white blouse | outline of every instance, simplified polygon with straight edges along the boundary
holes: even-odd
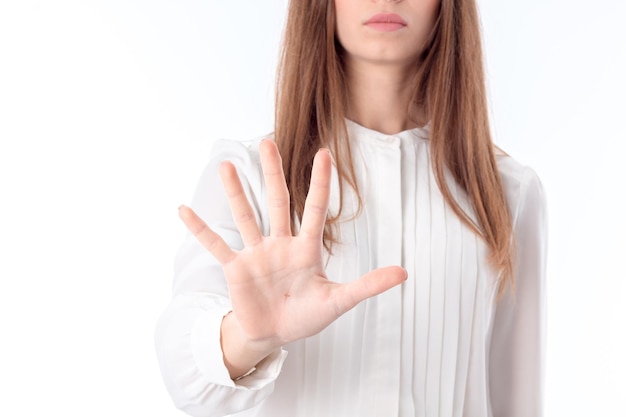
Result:
[[[332,281],[350,281],[375,268],[401,264],[409,273],[405,283],[360,304],[315,336],[289,344],[260,363],[253,373],[233,383],[223,362],[220,344],[221,318],[231,310],[228,291],[219,263],[189,234],[176,258],[172,301],[158,322],[156,333],[157,353],[164,381],[177,407],[194,416],[358,417],[453,417],[533,417],[542,416],[545,324],[546,209],[542,186],[535,172],[504,155],[496,157],[514,225],[518,261],[515,276],[515,291],[497,300],[497,275],[486,263],[486,244],[464,225],[445,202],[435,182],[429,153],[428,126],[387,136],[347,120],[358,183],[363,199],[363,211],[355,220],[342,222],[338,234],[340,240],[328,262],[327,274]],[[202,176],[191,207],[234,248],[243,247],[218,176],[219,162],[228,159],[236,165],[263,231],[268,232],[268,216],[257,144],[222,140],[215,144],[212,159]],[[344,216],[349,219],[357,210],[357,198],[349,189],[344,197]],[[454,197],[468,213],[472,212],[463,191],[450,182]],[[338,205],[337,180],[334,174],[331,211]]]

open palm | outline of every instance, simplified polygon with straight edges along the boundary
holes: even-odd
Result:
[[[331,170],[330,155],[324,149],[318,152],[314,160],[311,182],[298,235],[292,236],[290,226],[290,204],[279,152],[273,141],[265,140],[260,145],[261,162],[267,189],[267,200],[270,223],[270,236],[263,236],[256,222],[255,217],[233,165],[225,161],[219,169],[235,222],[242,236],[244,247],[241,251],[234,251],[189,208],[181,207],[180,215],[185,224],[203,245],[222,265],[228,285],[233,311],[231,324],[237,328],[240,342],[253,347],[261,358],[284,344],[316,334],[344,313],[366,298],[376,295],[406,280],[406,272],[398,265],[375,270],[350,283],[340,284],[328,280],[324,272],[322,239],[329,201]]]

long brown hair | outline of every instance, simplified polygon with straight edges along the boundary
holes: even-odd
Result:
[[[430,122],[430,149],[435,177],[445,200],[462,221],[485,241],[490,250],[489,262],[501,275],[503,283],[513,283],[513,250],[512,223],[497,169],[488,118],[479,20],[475,0],[441,0],[438,16],[431,36],[421,57],[412,103],[423,107]],[[340,196],[346,184],[358,191],[349,147],[345,122],[347,94],[344,69],[341,59],[342,49],[335,38],[335,16],[333,0],[290,0],[277,81],[275,139],[283,159],[283,166],[291,199],[293,218],[301,218],[310,180],[313,157],[320,147],[329,147],[334,157],[340,181]],[[444,176],[446,169],[467,194],[475,215],[475,221],[455,201]],[[329,249],[334,239],[332,226],[340,219],[342,207],[340,202],[339,211],[329,216],[324,233],[324,245]]]

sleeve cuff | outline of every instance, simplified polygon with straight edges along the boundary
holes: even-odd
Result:
[[[287,356],[287,350],[279,349],[268,356],[259,363],[254,371],[236,381],[236,386],[239,387],[249,389],[260,389],[269,384],[274,382],[280,373],[284,362]]]

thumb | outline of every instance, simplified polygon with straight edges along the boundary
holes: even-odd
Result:
[[[407,272],[404,268],[397,266],[391,266],[374,270],[364,275],[357,280],[346,284],[342,284],[335,288],[334,300],[338,317],[354,307],[363,300],[379,294],[405,281],[408,276]]]

